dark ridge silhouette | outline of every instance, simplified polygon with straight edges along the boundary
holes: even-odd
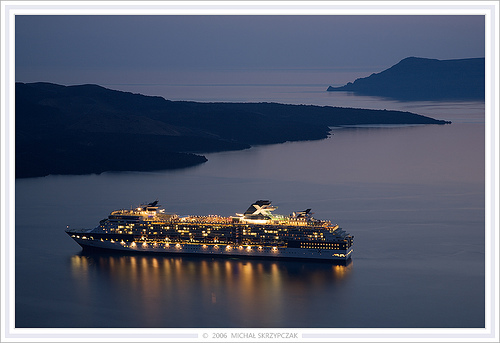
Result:
[[[16,178],[44,176],[51,174],[77,174],[100,173],[106,171],[138,171],[159,170],[190,167],[205,162],[206,158],[198,153],[246,149],[254,145],[279,143],[290,141],[325,139],[328,135],[330,126],[360,124],[443,124],[448,123],[408,112],[265,103],[203,103],[165,100],[164,98],[111,90],[95,85],[64,86],[47,83],[16,83]]]
[[[379,73],[375,73],[365,78],[360,78],[341,87],[329,87],[327,91],[349,91],[358,94],[385,97],[404,101],[429,100],[484,100],[485,92],[485,58],[478,58],[447,60],[442,60],[411,57],[404,59],[394,66]]]

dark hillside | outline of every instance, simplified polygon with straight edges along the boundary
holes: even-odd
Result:
[[[350,91],[359,94],[386,97],[401,100],[484,100],[485,87],[485,58],[479,58],[448,60],[442,60],[410,57],[404,59],[394,66],[379,73],[375,73],[367,77],[358,79],[341,87],[329,87],[327,91]]]
[[[328,136],[329,126],[355,124],[442,124],[446,122],[406,112],[369,110],[312,106],[287,105],[272,103],[218,103],[174,102],[162,98],[111,90],[95,85],[63,86],[46,83],[16,83],[16,177],[31,177],[52,174],[81,174],[111,171],[156,170],[187,167],[205,162],[206,158],[195,153],[245,149],[258,144],[271,144],[292,141],[322,139]]]

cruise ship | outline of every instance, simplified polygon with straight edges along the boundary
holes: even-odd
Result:
[[[84,249],[111,250],[125,252],[168,254],[181,254],[253,258],[275,258],[342,261],[346,262],[352,258],[353,246],[353,237],[331,221],[314,219],[310,209],[294,212],[288,216],[274,214],[273,211],[277,209],[269,200],[257,200],[243,213],[228,217],[215,215],[201,216],[181,216],[174,214],[168,214],[158,206],[158,200],[135,208],[116,210],[112,212],[93,229],[71,229],[67,227],[65,232]]]

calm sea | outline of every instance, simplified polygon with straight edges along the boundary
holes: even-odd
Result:
[[[177,99],[205,101],[268,101],[368,108],[400,109],[453,121],[449,126],[375,126],[334,129],[329,139],[256,147],[243,151],[207,154],[208,162],[195,168],[172,171],[113,173],[79,176],[52,176],[16,180],[15,327],[96,327],[165,328],[186,327],[405,328],[470,328],[485,327],[484,181],[484,104],[472,102],[402,102],[338,93],[327,93],[325,85],[110,85],[107,87]],[[356,237],[352,263],[344,267],[326,263],[177,257],[126,256],[103,254],[86,255],[64,232],[65,227],[94,227],[114,209],[125,208],[156,199],[170,212],[181,214],[213,214],[230,215],[243,211],[257,199],[271,199],[282,215],[312,207],[316,218],[331,219]]]

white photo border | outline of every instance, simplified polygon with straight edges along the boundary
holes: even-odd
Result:
[[[333,341],[352,342],[418,342],[422,341],[445,342],[499,342],[499,214],[499,105],[498,101],[499,85],[499,3],[494,1],[236,1],[25,1],[1,1],[1,143],[1,247],[1,342],[88,342],[92,341],[109,342],[207,342],[232,341],[213,338],[215,332],[238,333],[252,333],[255,329],[55,329],[15,328],[14,318],[15,296],[15,244],[15,130],[14,100],[15,82],[15,15],[229,15],[485,15],[485,55],[486,77],[485,116],[485,267],[485,329],[310,329],[306,328],[286,329],[258,329],[258,332],[276,334],[275,342],[329,342]],[[242,342],[263,341],[249,338],[237,341]],[[291,339],[277,334],[291,333]]]

